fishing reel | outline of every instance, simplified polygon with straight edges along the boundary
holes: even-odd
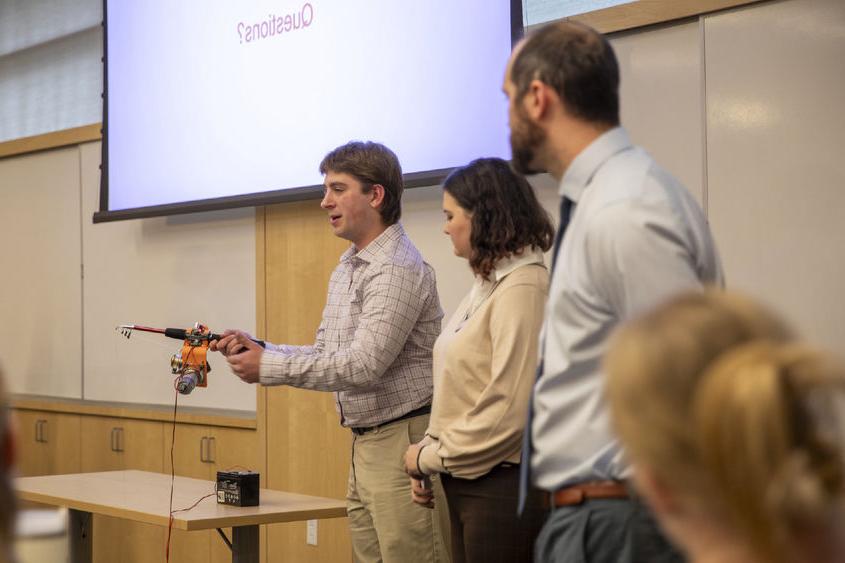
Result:
[[[177,391],[182,394],[188,394],[196,387],[207,387],[207,375],[212,369],[206,358],[210,341],[209,337],[210,333],[208,327],[197,322],[192,329],[187,329],[181,350],[172,356],[170,362],[172,374],[177,375],[174,385]]]
[[[190,329],[184,329],[168,328],[164,329],[135,325],[120,325],[115,328],[128,339],[135,330],[162,334],[166,337],[183,340],[182,348],[170,358],[171,373],[177,376],[174,382],[175,389],[181,394],[187,395],[196,387],[207,387],[207,375],[212,370],[206,359],[210,341],[221,339],[220,335],[211,333],[208,327],[198,322]]]

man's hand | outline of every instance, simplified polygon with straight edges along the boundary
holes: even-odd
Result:
[[[419,453],[423,446],[419,444],[411,444],[406,451],[404,458],[404,471],[411,477],[418,480],[422,479],[424,476],[417,464]]]
[[[430,485],[430,482],[427,477],[422,480],[411,478],[411,489],[413,502],[427,508],[434,508],[433,490]]]
[[[259,377],[260,363],[264,348],[252,341],[247,332],[226,330],[220,340],[211,342],[209,348],[220,352],[225,356],[232,371],[243,381],[249,383],[258,383]]]
[[[220,340],[212,340],[209,344],[209,349],[212,351],[217,351],[226,357],[238,353],[245,347],[239,343],[238,335],[242,335],[251,340],[251,336],[242,331],[229,329],[224,331]]]

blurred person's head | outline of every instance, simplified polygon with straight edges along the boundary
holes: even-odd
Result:
[[[841,560],[840,539],[837,535],[845,489],[845,369],[823,353],[794,341],[791,329],[773,313],[745,297],[715,291],[682,295],[622,327],[612,340],[606,357],[607,395],[617,431],[634,466],[636,486],[650,504],[667,533],[686,550],[691,560],[814,562]]]
[[[398,222],[401,216],[401,199],[404,186],[401,166],[397,157],[391,150],[379,143],[352,141],[333,150],[324,157],[319,168],[324,177],[325,192],[321,205],[329,213],[329,220],[336,236],[353,242],[360,248],[364,247],[388,227]]]
[[[619,68],[613,49],[604,36],[586,25],[570,21],[563,21],[547,25],[533,32],[517,45],[512,54],[506,70],[503,89],[509,100],[510,138],[515,168],[522,173],[549,172],[559,180],[571,160],[601,133],[619,125]]]
[[[2,473],[0,477],[0,542],[2,542],[2,549],[0,549],[0,562],[6,556],[12,546],[16,513],[16,497],[11,480],[16,458],[15,435],[8,407],[8,400],[2,368],[0,368],[0,461]]]
[[[445,180],[443,186],[443,209],[445,217],[444,232],[451,237],[455,254],[468,260],[471,268],[475,274],[487,278],[499,260],[517,254],[527,247],[547,251],[553,242],[554,230],[548,215],[540,204],[531,186],[523,176],[513,171],[506,161],[496,158],[481,158],[455,170]]]

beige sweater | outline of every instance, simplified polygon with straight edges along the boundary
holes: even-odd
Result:
[[[457,477],[473,479],[483,475],[503,461],[519,463],[523,429],[526,421],[528,404],[533,386],[538,356],[538,342],[548,290],[548,272],[543,263],[542,253],[527,250],[523,255],[501,260],[487,282],[478,278],[472,292],[463,300],[435,343],[433,357],[434,394],[429,428],[419,458],[419,468],[426,474],[445,472]]]

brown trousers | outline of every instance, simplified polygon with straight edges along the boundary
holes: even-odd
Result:
[[[547,515],[540,491],[530,492],[522,517],[517,516],[519,465],[504,464],[496,467],[487,474],[474,480],[462,479],[443,474],[441,480],[448,503],[451,526],[452,554],[452,563],[490,563],[531,562],[533,558],[533,545]]]

